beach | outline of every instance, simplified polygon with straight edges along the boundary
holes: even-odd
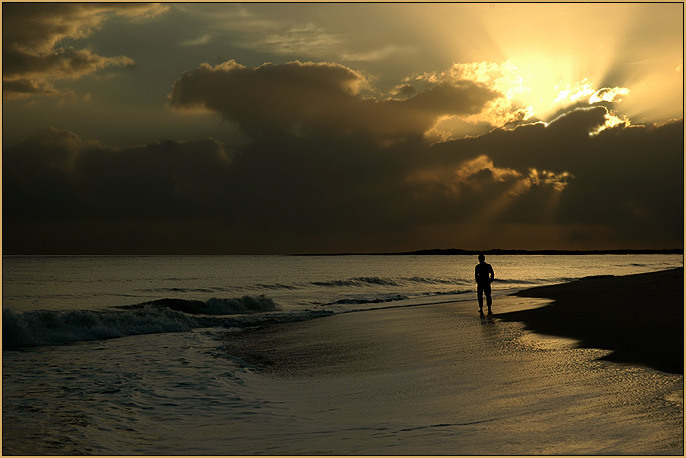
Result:
[[[296,437],[307,438],[307,446],[263,450],[268,453],[407,454],[683,454],[683,376],[653,370],[651,366],[677,373],[683,330],[683,313],[677,305],[683,300],[683,269],[634,276],[585,279],[571,283],[524,291],[516,295],[496,298],[493,316],[479,317],[475,301],[348,313],[301,323],[277,325],[230,335],[224,348],[272,384],[268,396],[294,417],[287,431]],[[655,311],[643,304],[636,288],[663,303],[662,320],[648,319]],[[590,340],[601,320],[607,330],[601,340]],[[633,328],[636,346],[624,342],[626,328]],[[604,302],[604,312],[587,312],[598,305],[587,298]],[[625,317],[616,324],[613,316]],[[656,340],[657,350],[647,341]],[[569,316],[577,305],[579,312]]]
[[[222,257],[5,257],[3,270],[3,454],[8,455],[597,455],[683,454],[683,374],[678,363],[683,336],[683,259],[679,255],[645,255],[489,256],[495,270],[493,316],[479,316],[473,277],[475,259],[470,256]]]

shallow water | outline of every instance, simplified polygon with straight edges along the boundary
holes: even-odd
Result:
[[[226,257],[4,258],[3,316],[3,338],[13,335],[5,328],[32,338],[35,346],[10,349],[5,339],[3,355],[3,454],[448,454],[595,453],[680,453],[683,449],[683,377],[595,361],[599,351],[577,349],[565,342],[532,336],[517,323],[481,321],[475,313],[471,277],[474,260],[439,257],[338,257],[334,258]],[[239,359],[230,345],[250,327],[332,314],[340,316],[287,325],[295,329],[356,326],[356,319],[379,323],[346,352],[333,349],[327,364],[308,368],[306,359],[296,361],[289,371],[268,371],[257,361]],[[598,258],[496,257],[489,258],[502,281],[497,286],[499,296],[518,287],[555,282],[587,275],[635,273],[683,265],[681,256],[605,257]],[[263,295],[281,308],[280,312],[193,314],[164,308],[124,309],[112,308],[168,297],[191,300],[254,298]],[[450,345],[435,340],[435,322],[455,333]],[[449,304],[427,307],[416,305],[456,300]],[[364,308],[372,311],[341,314]]]
[[[242,389],[241,370],[227,358],[217,356],[217,341],[210,336],[213,331],[197,330],[186,333],[146,335],[29,350],[4,352],[3,415],[3,453],[11,454],[171,454],[221,450],[221,444],[215,436],[211,445],[205,443],[206,428],[212,428],[239,420],[260,411],[265,403],[258,399],[251,399]]]
[[[596,361],[605,351],[572,348],[567,342],[533,336],[518,324],[478,318],[466,303],[381,311],[359,312],[292,326],[314,327],[316,335],[326,335],[327,328],[359,326],[359,320],[372,320],[382,337],[361,333],[351,348],[336,347],[324,361],[292,358],[286,366],[271,370],[233,358],[225,346],[232,341],[232,331],[205,329],[182,333],[147,335],[4,353],[3,418],[3,454],[561,454],[680,454],[683,450],[683,376]],[[444,341],[437,336],[452,332],[455,337]]]
[[[474,265],[478,262],[473,256],[406,256],[103,256],[3,257],[3,308],[18,311],[37,310],[99,310],[115,306],[124,306],[164,298],[174,298],[205,301],[212,298],[228,298],[266,295],[287,310],[311,307],[344,310],[360,304],[375,305],[384,301],[427,302],[455,299],[474,292]],[[626,275],[683,266],[683,255],[570,255],[566,256],[489,256],[487,260],[494,266],[496,279],[493,286],[496,292],[545,284],[560,283],[591,275]]]
[[[262,388],[286,411],[294,415],[290,423],[271,436],[276,448],[259,450],[270,453],[374,454],[652,454],[656,453],[679,454],[683,452],[683,376],[597,361],[606,351],[573,348],[567,340],[533,336],[519,324],[478,318],[467,303],[405,309],[398,313],[370,312],[357,316],[340,316],[322,320],[314,330],[305,324],[292,334],[314,344],[300,344],[271,370],[267,370]],[[365,319],[374,320],[375,335],[358,333],[348,349],[330,338],[342,329],[349,333]],[[253,345],[279,348],[288,339],[269,334],[268,339],[252,341]],[[307,357],[311,352],[321,354],[313,360]],[[320,347],[332,346],[330,353]]]

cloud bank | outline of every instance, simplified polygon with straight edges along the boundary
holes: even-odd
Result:
[[[3,173],[6,253],[48,252],[97,253],[265,253],[400,250],[430,247],[504,248],[660,248],[681,246],[683,234],[683,120],[652,126],[613,126],[591,137],[588,133],[604,120],[605,107],[589,109],[577,109],[548,124],[538,123],[511,129],[496,129],[486,135],[431,145],[420,136],[387,146],[365,132],[338,137],[298,135],[282,130],[254,137],[248,145],[236,151],[211,138],[192,142],[166,141],[133,148],[115,149],[53,128],[39,131],[22,143],[5,149]],[[265,119],[268,128],[276,121]]]
[[[388,99],[362,95],[362,90],[368,87],[369,83],[365,76],[349,68],[333,63],[292,62],[280,65],[266,64],[256,68],[244,67],[233,60],[216,66],[205,64],[183,75],[174,83],[170,97],[170,105],[179,110],[203,108],[219,113],[226,119],[236,123],[250,135],[267,132],[279,132],[300,135],[347,135],[363,133],[379,137],[392,138],[423,135],[442,116],[457,114],[478,114],[488,101],[496,97],[497,93],[477,83],[467,80],[437,84],[403,99]]]

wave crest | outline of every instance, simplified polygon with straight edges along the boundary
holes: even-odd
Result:
[[[158,309],[167,309],[181,312],[193,315],[224,315],[256,313],[280,310],[280,307],[269,297],[262,295],[257,296],[245,296],[238,298],[212,298],[205,302],[194,300],[176,299],[166,298],[134,305],[116,307],[120,309],[141,309],[146,307],[150,307]]]
[[[97,340],[142,334],[185,331],[197,327],[201,324],[179,311],[145,308],[140,310],[123,311],[57,311],[39,310],[20,313],[9,310],[3,310],[3,348],[15,348],[90,340]]]
[[[214,298],[205,302],[180,299],[164,299],[133,305],[104,310],[73,310],[65,311],[39,310],[19,312],[9,309],[3,309],[3,349],[10,349],[85,341],[101,340],[135,335],[187,331],[197,328],[208,327],[243,327],[272,323],[307,320],[333,313],[325,311],[303,311],[276,313],[281,309],[271,298],[264,296],[245,296],[240,298],[222,299]]]

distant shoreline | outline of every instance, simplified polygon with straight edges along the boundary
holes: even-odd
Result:
[[[457,249],[432,249],[403,252],[352,253],[326,253],[304,254],[293,254],[290,256],[395,256],[418,255],[476,255],[480,254],[489,255],[603,255],[607,254],[618,255],[647,254],[684,254],[684,248],[662,249],[628,249],[606,250],[530,250],[508,249],[471,250]]]
[[[613,255],[673,254],[684,254],[684,248],[660,249],[628,249],[606,250],[532,250],[510,249],[469,250],[453,248],[449,249],[430,249],[401,252],[368,252],[352,253],[348,252],[338,253],[320,253],[264,254],[198,253],[167,253],[163,254],[155,253],[78,253],[74,254],[56,253],[38,254],[2,253],[2,257],[90,257],[106,256],[119,257],[141,256],[145,257],[160,256],[284,256],[303,257],[326,256],[368,256],[449,255],[463,255],[474,256],[479,254],[490,255]]]

